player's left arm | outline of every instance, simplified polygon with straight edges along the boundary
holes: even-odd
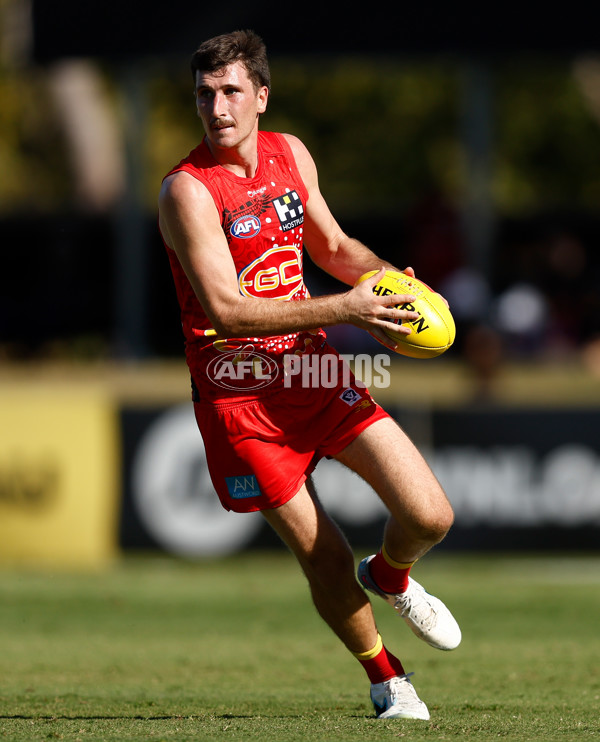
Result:
[[[304,245],[314,263],[330,275],[347,284],[354,285],[357,279],[366,272],[384,267],[391,270],[400,270],[378,256],[359,240],[352,238],[345,233],[334,218],[319,188],[317,169],[311,155],[303,143],[294,136],[285,135],[294,155],[299,172],[308,191],[309,197],[305,210],[304,233]],[[411,268],[405,268],[403,272],[415,276]]]

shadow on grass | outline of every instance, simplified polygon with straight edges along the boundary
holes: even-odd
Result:
[[[178,721],[196,719],[201,719],[202,715],[147,715],[109,715],[56,715],[46,714],[42,715],[41,714],[0,714],[0,720],[58,721],[64,720],[81,721],[114,720],[165,721]],[[229,713],[219,714],[214,714],[203,715],[216,719],[230,720],[235,719],[252,719],[277,718],[282,719],[291,718],[302,719],[307,714],[266,714],[262,713],[252,714],[233,714]],[[364,714],[350,714],[345,718],[354,719],[370,719],[375,717]]]

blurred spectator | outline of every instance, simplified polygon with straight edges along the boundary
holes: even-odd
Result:
[[[76,60],[61,61],[48,69],[48,82],[55,106],[55,114],[64,132],[72,174],[75,201],[81,209],[93,211],[104,211],[110,209],[123,194],[125,185],[125,169],[123,145],[117,114],[110,102],[99,68],[89,60]]]
[[[575,235],[565,231],[559,231],[549,235],[546,245],[545,260],[541,273],[541,286],[549,304],[549,324],[545,350],[556,357],[572,353],[586,341],[598,329],[595,325],[595,310],[598,304],[598,287],[583,244]]]
[[[448,275],[439,285],[439,291],[447,300],[458,328],[462,326],[469,326],[486,321],[489,317],[492,296],[490,287],[486,277],[473,267],[467,266],[461,266]]]
[[[585,367],[595,376],[600,377],[600,335],[598,335],[585,344],[582,353],[582,360]]]
[[[496,326],[506,339],[510,351],[519,357],[531,356],[541,351],[545,346],[548,318],[548,304],[546,298],[536,286],[526,282],[519,281],[506,289],[498,298],[494,312],[494,319]]]
[[[501,335],[489,324],[482,323],[473,325],[465,329],[462,341],[462,354],[472,374],[473,388],[472,402],[486,402],[494,397],[494,385],[501,369],[504,358],[504,349]]]
[[[406,252],[408,259],[408,264],[414,267],[417,276],[437,290],[451,273],[463,265],[464,260],[462,231],[459,214],[440,191],[433,190],[423,195],[406,216]]]

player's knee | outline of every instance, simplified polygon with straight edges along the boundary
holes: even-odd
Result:
[[[448,507],[438,514],[436,525],[437,540],[438,544],[447,534],[451,528],[454,522],[454,514],[452,509],[448,504]]]
[[[454,522],[454,513],[450,503],[446,500],[442,506],[436,511],[436,516],[438,523],[438,528],[443,537],[448,533]]]
[[[428,542],[434,545],[442,541],[452,526],[454,521],[454,516],[452,508],[448,503],[442,506],[428,512],[422,513],[420,517],[414,519],[410,527],[413,537],[421,541]]]

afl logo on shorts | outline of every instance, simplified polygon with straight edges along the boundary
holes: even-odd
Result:
[[[275,360],[267,355],[252,351],[240,351],[239,349],[220,353],[221,354],[210,361],[206,368],[206,375],[216,385],[226,389],[235,390],[255,390],[269,385],[275,381],[279,374],[279,369]]]
[[[261,231],[261,223],[257,216],[247,215],[237,219],[232,225],[230,231],[233,237],[245,239],[254,237]]]

